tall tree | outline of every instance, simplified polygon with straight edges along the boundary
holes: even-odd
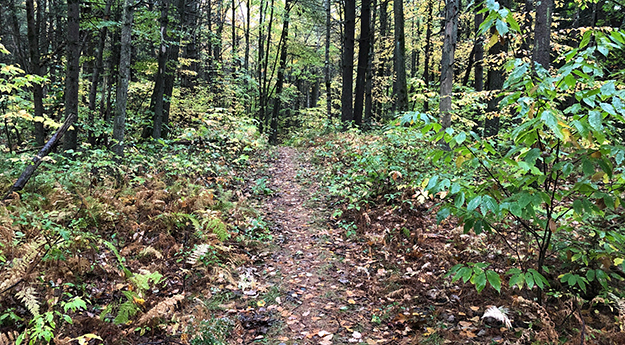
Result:
[[[423,79],[426,87],[429,87],[430,79],[430,59],[432,42],[431,41],[432,30],[433,12],[433,0],[427,0],[426,19],[426,32],[424,54],[424,62]],[[429,103],[427,99],[424,102],[424,108],[426,111],[429,110]]]
[[[366,81],[366,74],[369,63],[370,51],[370,44],[371,40],[370,33],[371,5],[371,0],[362,0],[360,40],[359,41],[359,50],[356,81],[354,107],[354,122],[357,126],[361,126],[362,122]]]
[[[38,28],[35,22],[35,9],[33,0],[26,0],[27,32],[27,36],[29,45],[30,65],[30,73],[40,76],[42,75],[40,61],[39,36]],[[36,142],[38,146],[43,146],[45,138],[44,125],[43,126],[44,121],[43,117],[44,113],[43,100],[43,86],[39,83],[35,83],[33,86],[33,100],[35,121],[34,124],[34,133]]]
[[[408,110],[408,100],[405,58],[405,42],[404,21],[403,0],[394,0],[394,15],[395,35],[394,58],[395,81],[393,91],[395,98],[396,96],[394,107],[395,111],[402,112]]]
[[[283,27],[280,41],[281,43],[279,69],[278,69],[274,102],[273,112],[270,123],[271,130],[270,137],[270,141],[273,145],[277,143],[278,122],[281,109],[281,99],[285,75],[288,46],[289,24],[290,22],[291,0],[286,0]]]
[[[95,62],[93,66],[92,79],[89,96],[89,112],[88,119],[89,123],[93,123],[95,119],[97,92],[101,73],[104,67],[103,60],[106,38],[108,33],[107,26],[103,25],[98,34],[98,45],[95,58]],[[104,12],[104,20],[109,20],[110,13],[113,0],[107,0]],[[90,144],[95,145],[95,138],[92,130],[89,130],[88,135],[88,140]]]
[[[453,78],[454,74],[453,69],[455,51],[456,45],[457,29],[458,13],[457,0],[446,0],[445,17],[444,38],[441,62],[441,75],[440,98],[440,104],[439,108],[441,113],[441,118],[440,123],[444,129],[450,127],[451,123],[451,112],[452,94]]]
[[[168,53],[169,46],[168,42],[169,38],[168,34],[169,16],[170,0],[162,0],[160,9],[161,13],[160,18],[160,36],[161,36],[158,54],[158,70],[156,76],[155,84],[152,99],[154,105],[150,107],[154,112],[152,132],[152,136],[155,140],[161,138],[162,134],[162,127],[164,115],[165,76],[168,62],[169,52]]]
[[[332,103],[331,88],[330,65],[330,41],[331,19],[331,0],[326,0],[325,6],[326,16],[325,49],[325,76],[326,96],[327,100],[326,101],[327,114],[328,118],[331,118]]]
[[[120,60],[118,76],[116,104],[114,121],[113,134],[114,143],[113,152],[119,156],[123,156],[126,113],[126,109],[128,94],[128,88],[130,76],[131,46],[133,11],[131,0],[125,0],[123,11],[123,19],[121,31]]]
[[[544,69],[549,69],[550,61],[550,54],[551,48],[550,44],[551,26],[551,20],[553,9],[553,0],[540,0],[536,10],[535,36],[532,60],[536,63],[540,64]],[[593,26],[596,21],[595,16],[596,11],[593,9]]]
[[[80,28],[79,24],[80,16],[80,0],[67,0],[67,38],[66,51],[67,55],[66,74],[65,97],[65,115],[67,119],[78,115],[79,72],[80,70]],[[75,128],[68,130],[64,137],[64,150],[75,150],[77,147],[77,129]]]
[[[341,97],[342,111],[341,120],[344,125],[350,124],[354,119],[353,108],[353,95],[352,91],[353,83],[353,62],[354,54],[355,32],[355,18],[356,14],[355,7],[355,0],[345,0],[344,38],[343,43],[342,75],[343,77],[342,93]]]
[[[474,77],[475,81],[474,88],[477,91],[482,91],[484,86],[483,83],[483,60],[484,56],[483,39],[483,35],[479,35],[479,28],[483,21],[483,14],[481,13],[482,5],[477,5],[475,11],[475,22],[476,42],[478,42],[475,48],[475,66]]]

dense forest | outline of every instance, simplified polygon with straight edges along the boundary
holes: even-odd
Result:
[[[625,185],[625,4],[618,0],[484,0],[360,0],[0,0],[0,344],[473,344],[625,344]]]

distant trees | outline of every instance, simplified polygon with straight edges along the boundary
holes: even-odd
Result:
[[[77,149],[82,142],[118,150],[123,133],[139,140],[166,138],[177,122],[189,122],[186,114],[173,114],[172,105],[177,96],[204,92],[211,107],[252,114],[256,118],[259,129],[277,143],[281,133],[313,117],[339,121],[346,127],[381,123],[402,112],[421,111],[440,115],[443,126],[449,126],[457,109],[452,101],[472,91],[488,90],[471,109],[460,115],[475,123],[475,129],[487,136],[497,135],[503,120],[498,110],[499,92],[507,75],[503,67],[511,57],[528,57],[548,69],[552,60],[551,41],[566,45],[577,40],[576,34],[552,34],[554,26],[574,30],[581,26],[622,26],[625,14],[608,7],[579,5],[569,0],[561,5],[548,1],[518,3],[506,1],[483,3],[493,7],[482,13],[482,2],[468,8],[455,0],[445,2],[425,1],[379,0],[258,0],[144,0],[133,4],[134,29],[124,33],[127,3],[123,0],[88,2],[76,0],[7,0],[0,17],[0,39],[12,54],[3,58],[19,64],[29,73],[46,79],[45,83],[29,85],[28,118],[11,117],[8,121],[20,122],[32,144],[39,146],[68,113],[78,113],[77,124],[66,135],[66,148]],[[480,24],[497,5],[501,13],[515,11],[519,14],[487,19],[492,29],[477,34]],[[512,34],[507,28],[514,17],[520,18],[522,35]],[[550,18],[557,12],[560,19],[555,25]],[[530,15],[536,5],[536,16]]]

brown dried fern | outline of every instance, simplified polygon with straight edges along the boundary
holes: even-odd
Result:
[[[199,244],[190,255],[186,261],[187,263],[191,265],[195,265],[199,259],[207,253],[211,248],[212,247],[208,244]]]
[[[28,243],[23,246],[23,253],[21,257],[14,258],[12,263],[4,272],[0,273],[0,292],[2,292],[18,283],[26,274],[29,270],[32,263],[40,253],[40,247],[44,245],[46,242],[44,238],[40,238],[32,241],[33,242]]]
[[[17,331],[10,331],[6,333],[0,333],[0,345],[10,345],[15,344],[19,334]]]
[[[170,314],[174,312],[175,305],[180,301],[184,299],[184,295],[178,294],[164,300],[160,302],[141,317],[137,322],[140,327],[147,324],[156,318],[166,318]]]

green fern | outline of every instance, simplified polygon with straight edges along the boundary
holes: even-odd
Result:
[[[140,292],[146,291],[150,289],[150,279],[153,284],[158,284],[162,280],[163,276],[159,272],[155,271],[156,272],[146,272],[142,274],[135,274],[128,279]]]
[[[138,297],[134,292],[128,291],[123,291],[123,293],[127,299],[127,301],[121,304],[120,304],[119,308],[118,313],[113,322],[118,325],[121,324],[125,324],[129,322],[130,318],[137,314],[139,308],[135,302]]]
[[[230,234],[227,230],[227,225],[222,221],[218,218],[214,217],[206,221],[206,228],[211,230],[217,237],[221,242],[228,240],[230,238]]]

